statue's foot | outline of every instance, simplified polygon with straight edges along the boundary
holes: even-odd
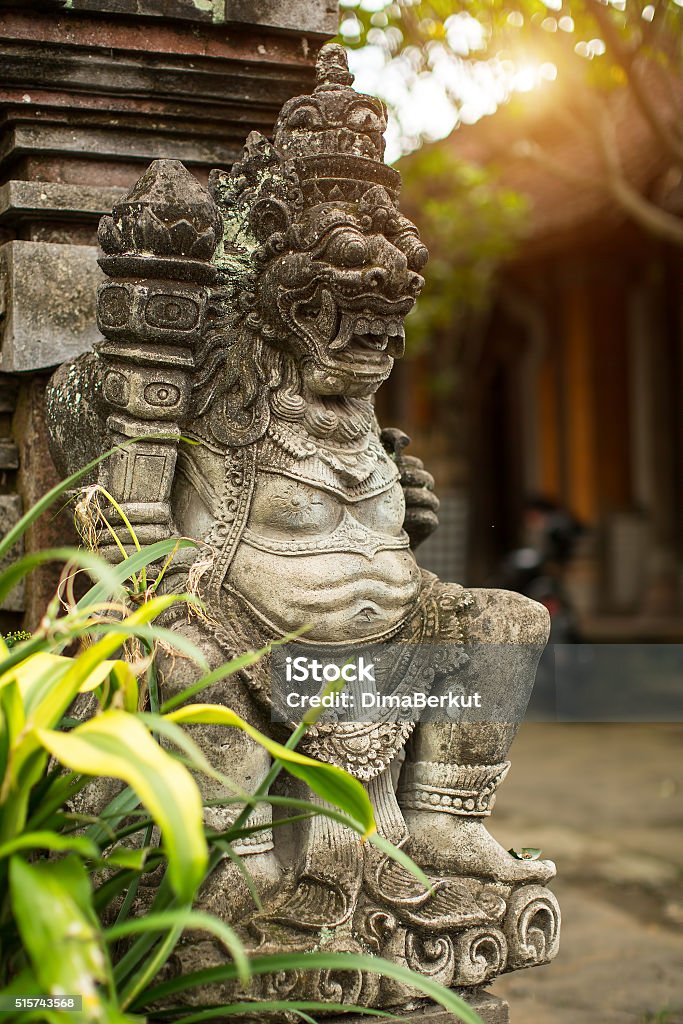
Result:
[[[443,875],[472,876],[509,884],[532,882],[544,884],[556,874],[555,864],[548,860],[519,860],[502,847],[488,832],[481,817],[458,816],[433,812],[409,812],[404,813],[411,837],[407,851],[425,872]]]

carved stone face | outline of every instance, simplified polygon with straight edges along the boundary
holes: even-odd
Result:
[[[418,272],[427,260],[427,252],[419,240],[416,228],[392,208],[382,207],[384,216],[377,216],[380,208],[369,203],[340,202],[319,204],[305,211],[286,234],[285,251],[270,261],[260,282],[261,314],[282,337],[283,325],[306,386],[313,395],[371,396],[390,373],[394,360],[404,353],[404,320],[425,282]],[[365,210],[374,209],[374,217]]]

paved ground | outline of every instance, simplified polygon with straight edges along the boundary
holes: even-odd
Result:
[[[490,829],[506,847],[539,847],[558,864],[558,880],[552,884],[564,913],[561,952],[553,965],[504,977],[492,990],[510,1001],[512,1024],[683,1024],[683,725],[524,724],[512,749],[513,768],[499,795]]]

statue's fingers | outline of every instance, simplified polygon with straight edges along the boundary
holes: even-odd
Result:
[[[409,487],[404,489],[404,495],[407,508],[412,508],[428,510],[434,513],[438,511],[440,504],[438,497],[431,491],[420,485],[420,487]]]
[[[438,519],[435,513],[431,510],[418,508],[412,508],[406,512],[404,527],[410,539],[411,547],[414,549],[438,528]]]
[[[435,484],[433,476],[421,467],[402,466],[401,479],[401,483],[403,487],[420,487],[432,490]]]

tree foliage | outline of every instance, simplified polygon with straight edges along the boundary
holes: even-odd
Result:
[[[343,0],[341,38],[351,48],[372,46],[384,52],[388,70],[417,78],[435,74],[459,116],[463,116],[463,68],[475,75],[483,68],[492,69],[507,86],[498,95],[503,102],[518,88],[529,88],[528,75],[555,79],[563,85],[556,115],[600,156],[602,186],[612,199],[648,231],[676,245],[683,245],[683,225],[669,194],[679,188],[683,161],[683,2],[677,0],[503,0]],[[655,144],[661,148],[670,165],[669,186],[661,190],[655,203],[636,188],[624,172],[614,125],[614,100],[617,94],[627,97],[633,112],[647,121]],[[577,185],[581,185],[581,168],[554,166],[552,155],[528,140],[524,156],[561,176],[571,173]]]
[[[500,186],[492,174],[458,159],[445,147],[435,145],[424,148],[399,165],[403,176],[402,207],[419,225],[421,234],[430,252],[430,259],[425,288],[407,323],[407,350],[414,354],[424,349],[437,336],[442,338],[456,334],[461,318],[481,309],[488,299],[493,273],[499,262],[510,253],[523,233],[526,222],[527,204],[522,195]]]

